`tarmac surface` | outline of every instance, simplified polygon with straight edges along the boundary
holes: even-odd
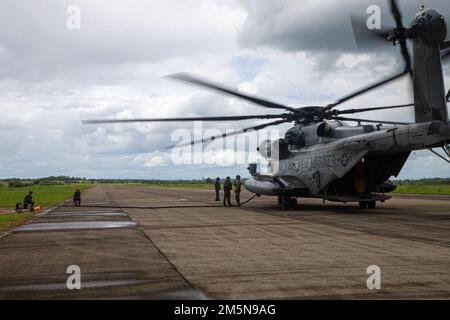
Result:
[[[299,199],[299,210],[282,212],[276,204],[276,199],[268,197],[256,198],[242,207],[223,208],[214,200],[213,192],[208,190],[162,189],[128,186],[99,186],[84,193],[82,207],[75,208],[68,202],[15,229],[0,239],[0,299],[331,299],[450,298],[450,198],[398,196],[372,210],[363,210],[354,204],[337,204],[311,199]],[[66,283],[69,276],[66,269],[72,265],[80,266],[81,274],[81,290],[69,290]],[[381,290],[369,290],[366,283],[369,276],[367,269],[372,264],[381,268]],[[243,201],[251,196],[244,192],[241,197]]]

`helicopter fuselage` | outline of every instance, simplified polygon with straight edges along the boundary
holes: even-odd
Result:
[[[359,194],[363,197],[368,194],[376,191],[389,177],[398,175],[411,151],[432,148],[448,144],[450,140],[450,126],[437,121],[386,128],[379,126],[359,126],[351,127],[339,121],[334,121],[293,128],[293,130],[308,132],[308,138],[304,142],[305,146],[298,148],[292,145],[289,149],[289,155],[282,159],[276,159],[277,154],[273,154],[269,159],[268,173],[264,175],[256,174],[246,182],[247,189],[253,193],[272,196],[277,195],[323,197],[327,195],[355,195]],[[326,131],[320,129],[323,125],[330,126]],[[325,132],[327,136],[320,136]]]
[[[400,15],[393,14],[398,27],[388,34],[386,39],[400,44],[406,65],[406,71],[413,75],[415,123],[388,128],[370,125],[350,127],[341,121],[319,121],[302,126],[298,124],[287,132],[285,138],[275,143],[265,141],[260,147],[260,153],[269,159],[268,175],[259,175],[252,169],[252,178],[246,182],[247,189],[254,193],[281,197],[285,199],[292,197],[320,197],[342,202],[359,201],[367,201],[386,200],[378,194],[386,192],[381,187],[386,180],[393,176],[397,177],[412,151],[446,146],[449,157],[450,130],[445,92],[441,60],[442,48],[450,48],[450,42],[444,42],[447,35],[447,28],[444,17],[432,9],[423,9],[414,16],[410,29],[403,28]],[[412,38],[414,59],[411,63],[406,44],[406,38]],[[391,9],[399,11],[396,2],[391,0]]]

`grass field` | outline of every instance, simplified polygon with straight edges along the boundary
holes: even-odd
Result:
[[[71,198],[76,189],[80,189],[82,191],[90,188],[94,186],[93,184],[68,184],[66,185],[41,186],[10,188],[4,186],[0,187],[0,208],[5,208],[9,210],[13,210],[17,202],[22,203],[24,196],[29,192],[27,191],[32,190],[35,203],[35,206],[41,205],[44,206],[50,206],[58,204],[69,198]],[[35,214],[27,213],[23,213],[19,214],[0,214],[0,231],[8,229],[27,220],[32,218]]]
[[[450,185],[436,185],[414,184],[409,184],[407,185],[402,185],[398,186],[394,193],[401,194],[412,194],[433,195],[450,195]]]
[[[23,213],[19,214],[0,214],[0,231],[2,231],[21,223],[33,217],[34,215],[30,213]]]
[[[17,202],[22,203],[25,196],[29,190],[33,190],[33,196],[36,206],[38,205],[49,206],[58,204],[71,197],[77,188],[82,191],[90,188],[94,186],[94,184],[67,184],[65,185],[39,186],[11,188],[5,187],[0,187],[0,208],[7,208],[14,209]]]

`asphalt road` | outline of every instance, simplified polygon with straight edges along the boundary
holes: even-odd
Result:
[[[129,299],[284,299],[339,298],[343,299],[392,298],[450,298],[450,197],[396,197],[372,210],[362,210],[353,204],[336,204],[301,198],[299,210],[283,212],[277,206],[274,198],[257,198],[242,207],[225,208],[216,203],[212,192],[206,190],[156,189],[141,187],[102,186],[90,190],[83,195],[83,208],[74,208],[68,203],[11,232],[0,240],[0,299],[110,298]],[[376,264],[381,270],[381,290],[367,289],[367,267]],[[69,276],[67,267],[77,265],[81,271],[81,290],[69,290],[66,283]],[[250,196],[244,193],[243,200]]]

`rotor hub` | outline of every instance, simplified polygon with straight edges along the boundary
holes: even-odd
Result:
[[[445,18],[434,9],[426,9],[417,13],[414,17],[412,23],[412,30],[414,30],[414,34],[418,36],[426,43],[430,45],[438,45],[445,41],[447,34],[447,27],[446,23]]]

